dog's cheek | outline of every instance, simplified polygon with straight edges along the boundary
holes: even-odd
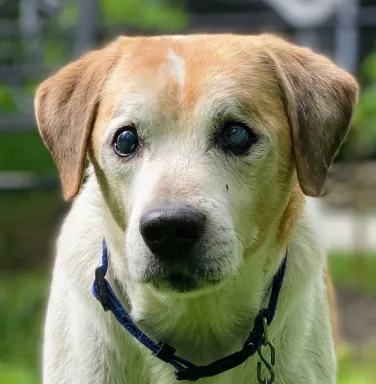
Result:
[[[241,237],[246,251],[257,248],[267,241],[267,237],[274,236],[271,232],[275,225],[273,225],[281,214],[281,206],[285,199],[282,195],[281,191],[286,190],[283,186],[279,177],[280,172],[277,153],[272,150],[266,156],[248,165],[237,168],[236,177],[232,177],[232,182],[228,183],[228,193],[230,204],[231,215],[233,219],[235,231]]]

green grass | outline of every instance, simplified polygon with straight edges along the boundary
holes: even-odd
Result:
[[[329,257],[329,267],[332,278],[335,285],[347,287],[360,290],[360,291],[368,293],[376,293],[376,254],[370,253],[361,255],[360,259],[353,256],[355,255],[335,253]]]
[[[9,274],[0,276],[0,306],[1,310],[0,323],[0,384],[14,384],[18,383],[27,384],[35,382],[38,374],[40,363],[40,348],[42,337],[42,326],[46,300],[47,288],[47,279],[42,273],[27,273],[23,274]]]
[[[0,384],[35,384],[40,382],[40,356],[42,337],[42,330],[48,286],[48,278],[46,273],[38,272],[26,272],[21,274],[11,273],[0,275]],[[376,384],[376,346],[361,351],[347,348],[341,351],[339,359],[339,371],[338,384]],[[329,259],[334,281],[339,284],[362,287],[370,291],[376,279],[376,260],[370,258],[366,259],[366,269],[369,274],[370,281],[365,284],[359,281],[356,277],[352,258],[335,255]]]
[[[338,384],[376,384],[376,346],[372,347],[368,347],[365,351],[352,351],[346,348],[341,351],[339,355],[339,361]]]
[[[24,368],[20,365],[16,364],[17,365],[9,364],[0,364],[0,384],[36,384],[40,383],[39,375],[32,370]]]
[[[355,289],[367,295],[376,295],[376,255],[371,253],[367,254],[362,254],[361,258],[357,258],[350,254],[341,254],[332,254],[329,258],[329,267],[332,278],[335,285]],[[376,384],[376,342],[362,350],[358,349],[352,349],[348,346],[344,346],[339,355],[339,363],[338,384]]]

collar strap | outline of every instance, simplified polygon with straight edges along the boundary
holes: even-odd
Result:
[[[278,299],[285,273],[288,252],[287,250],[283,261],[278,271],[273,279],[271,295],[269,301],[268,307],[260,309],[255,319],[253,328],[249,336],[245,342],[241,350],[232,354],[215,361],[205,366],[198,366],[176,355],[175,354],[175,349],[168,344],[163,342],[156,343],[145,334],[136,326],[127,312],[114,293],[109,283],[105,278],[108,268],[108,249],[105,241],[103,241],[102,248],[102,266],[97,268],[95,272],[95,279],[92,287],[92,291],[97,300],[102,304],[104,311],[111,311],[117,320],[122,326],[126,330],[157,357],[165,362],[170,364],[176,369],[175,374],[177,380],[196,381],[202,378],[214,376],[238,366],[245,362],[248,358],[255,354],[257,350],[265,341],[264,318],[269,326],[275,315],[277,307]]]

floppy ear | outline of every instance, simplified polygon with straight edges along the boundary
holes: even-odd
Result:
[[[65,199],[70,199],[76,196],[80,187],[84,171],[88,142],[93,125],[94,125],[101,97],[101,90],[110,70],[114,65],[117,59],[116,42],[104,49],[88,53],[80,59],[66,66],[41,84],[37,90],[35,100],[35,110],[39,131],[57,166],[59,173]]]
[[[293,148],[298,178],[302,191],[308,196],[319,196],[323,188],[329,168],[347,133],[357,98],[357,84],[352,76],[338,67],[328,59],[309,50],[286,43],[281,40],[277,40],[270,47],[270,53],[273,59],[287,114],[292,132]]]

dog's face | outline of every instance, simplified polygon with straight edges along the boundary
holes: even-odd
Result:
[[[322,190],[327,170],[347,131],[355,102],[357,89],[354,80],[327,59],[269,36],[252,37],[223,35],[206,36],[142,38],[121,38],[103,50],[91,53],[65,68],[49,79],[39,88],[36,100],[37,117],[40,131],[59,168],[65,196],[71,198],[77,194],[81,182],[86,153],[89,152],[102,193],[118,225],[124,232],[124,260],[132,280],[152,284],[157,288],[188,291],[215,285],[234,275],[244,260],[271,238],[278,242],[286,220],[284,213],[290,200],[303,193],[315,196]]]

